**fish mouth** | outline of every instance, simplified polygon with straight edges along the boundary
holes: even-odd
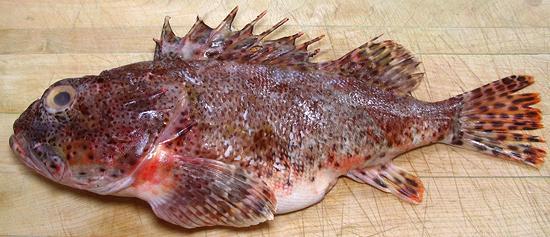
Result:
[[[42,175],[55,181],[59,181],[63,180],[66,165],[60,157],[53,158],[58,161],[56,164],[57,165],[55,169],[47,167],[47,164],[42,161],[51,157],[43,157],[44,155],[48,155],[52,153],[52,151],[45,152],[40,155],[37,154],[36,149],[43,149],[45,148],[43,144],[39,143],[31,145],[23,136],[16,134],[10,136],[9,140],[9,144],[11,149],[24,164]]]

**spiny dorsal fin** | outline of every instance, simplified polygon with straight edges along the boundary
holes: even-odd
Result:
[[[265,37],[288,21],[287,17],[269,29],[258,35],[253,34],[254,25],[267,13],[264,11],[251,22],[242,29],[237,31],[232,31],[231,26],[238,9],[237,7],[214,29],[208,26],[201,20],[197,18],[197,20],[189,32],[183,37],[179,37],[174,34],[170,26],[169,17],[165,18],[163,29],[160,40],[156,40],[155,60],[174,57],[181,58],[187,60],[201,60],[210,59],[240,61],[249,63],[282,64],[292,66],[297,65],[310,66],[313,68],[315,64],[309,62],[309,58],[320,52],[317,50],[310,52],[306,49],[309,45],[321,39],[321,36],[299,45],[295,45],[295,40],[304,34],[300,33],[289,36],[273,40],[263,40]]]
[[[380,88],[393,91],[399,94],[406,94],[411,92],[419,83],[424,74],[417,72],[418,61],[405,49],[400,45],[392,41],[376,42],[377,37],[345,55],[337,60],[319,63],[309,62],[310,58],[319,53],[319,49],[308,51],[308,46],[320,40],[323,35],[296,46],[296,39],[303,35],[301,32],[274,40],[264,40],[264,38],[285,23],[288,18],[282,20],[266,31],[257,35],[253,34],[254,25],[267,13],[264,11],[242,29],[237,31],[232,31],[231,26],[237,12],[237,6],[215,29],[211,28],[198,18],[189,32],[183,37],[179,37],[174,34],[170,26],[169,17],[165,18],[163,29],[160,40],[156,40],[155,60],[174,58],[180,58],[186,60],[204,60],[209,59],[235,61],[246,63],[263,64],[294,67],[303,70],[320,70],[330,73],[336,73],[346,76],[357,78]]]

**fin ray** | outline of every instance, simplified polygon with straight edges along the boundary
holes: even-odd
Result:
[[[423,73],[418,72],[417,68],[420,62],[413,57],[411,53],[402,46],[390,40],[377,42],[378,36],[370,41],[355,49],[338,59],[331,61],[319,64],[320,69],[331,72],[335,72],[342,75],[354,77],[381,88],[393,91],[400,94],[407,94],[417,87],[423,77]]]
[[[538,93],[512,94],[534,83],[534,77],[523,75],[513,75],[483,86],[479,88],[455,97],[449,100],[458,100],[463,104],[462,109],[457,116],[453,130],[443,142],[449,144],[463,147],[490,155],[519,161],[534,167],[540,167],[544,161],[546,151],[526,143],[527,142],[544,142],[542,138],[527,134],[515,133],[510,131],[539,129],[543,127],[541,110],[529,107],[541,101]]]
[[[276,202],[274,194],[264,182],[252,174],[237,166],[210,159],[187,157],[166,154],[164,159],[155,158],[141,168],[137,175],[136,182],[133,186],[135,190],[135,195],[149,202],[157,216],[171,223],[189,228],[218,225],[241,227],[255,225],[273,218]]]
[[[370,167],[362,169],[358,169],[350,171],[347,176],[359,182],[366,183],[382,191],[391,193],[403,200],[409,202],[416,204],[420,203],[423,199],[424,187],[420,179],[416,176],[396,166],[392,163],[376,167]]]
[[[166,18],[160,40],[156,40],[155,60],[178,58],[186,60],[205,60],[210,59],[235,61],[243,63],[277,65],[277,66],[292,67],[299,70],[320,70],[326,73],[332,73],[355,78],[371,85],[384,89],[393,91],[398,94],[408,94],[417,87],[424,75],[416,70],[420,62],[413,57],[411,53],[402,46],[390,40],[379,42],[377,37],[348,53],[336,60],[318,63],[309,60],[321,50],[307,50],[310,45],[322,39],[322,35],[300,44],[296,46],[296,39],[303,35],[301,32],[274,40],[264,40],[264,38],[287,22],[288,18],[283,19],[265,31],[257,35],[253,34],[254,25],[267,13],[264,11],[239,31],[231,31],[231,25],[237,13],[237,7],[215,28],[211,28],[198,18],[189,32],[183,37],[176,36],[170,26],[169,17]]]

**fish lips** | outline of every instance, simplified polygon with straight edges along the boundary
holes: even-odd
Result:
[[[60,182],[63,181],[67,165],[65,160],[59,155],[48,145],[41,143],[31,144],[20,134],[15,134],[9,137],[9,145],[12,150],[24,164],[44,176],[54,181]]]

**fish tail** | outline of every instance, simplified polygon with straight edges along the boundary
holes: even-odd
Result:
[[[513,93],[534,83],[534,77],[525,75],[513,75],[488,84],[474,90],[449,99],[460,102],[461,108],[456,114],[450,134],[442,141],[451,145],[463,147],[494,156],[519,161],[531,166],[540,167],[545,159],[546,151],[530,144],[534,142],[544,142],[543,138],[513,131],[531,130],[543,128],[541,110],[530,107],[541,100],[538,93],[529,93],[517,94]]]

